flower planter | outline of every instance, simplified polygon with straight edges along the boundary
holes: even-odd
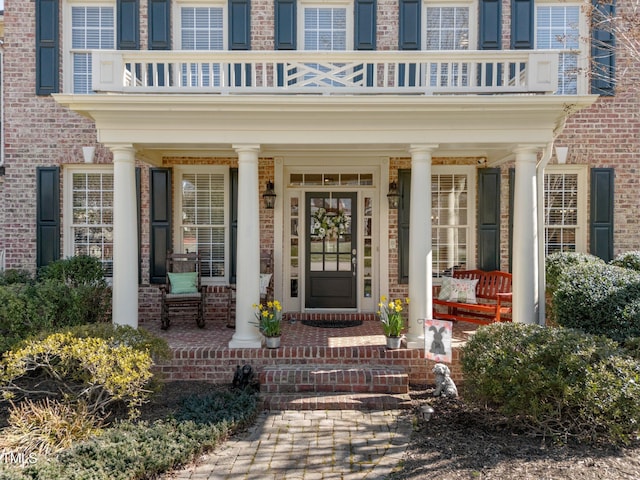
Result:
[[[277,337],[265,337],[265,343],[266,347],[272,349],[279,348],[280,346],[281,341],[281,337],[279,336],[275,336]]]
[[[386,345],[387,349],[399,349],[400,347],[401,341],[401,337],[386,337]]]

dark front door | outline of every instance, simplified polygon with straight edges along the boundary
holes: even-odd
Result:
[[[357,308],[357,273],[356,269],[357,247],[356,231],[357,193],[325,192],[306,194],[307,227],[306,232],[306,308]]]

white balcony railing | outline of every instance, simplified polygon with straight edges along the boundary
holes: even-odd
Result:
[[[554,94],[558,85],[558,51],[488,51],[390,52],[258,51],[111,51],[99,50],[92,52],[93,70],[93,90],[100,92],[161,93],[278,94],[423,94],[498,94],[521,93]]]

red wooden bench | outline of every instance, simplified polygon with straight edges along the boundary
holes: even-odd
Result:
[[[469,322],[483,325],[498,322],[511,321],[512,305],[512,274],[500,271],[462,270],[453,272],[453,278],[459,279],[478,280],[475,290],[478,303],[467,303],[449,300],[442,300],[438,298],[440,291],[440,286],[434,286],[433,319],[453,320]],[[437,308],[438,306],[447,308]]]

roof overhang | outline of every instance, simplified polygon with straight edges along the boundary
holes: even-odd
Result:
[[[150,163],[160,163],[163,157],[185,155],[215,156],[236,154],[232,146],[239,144],[260,144],[262,155],[268,156],[307,151],[341,151],[406,156],[410,145],[435,144],[439,146],[433,156],[485,156],[490,164],[506,157],[519,145],[546,145],[560,132],[567,117],[573,113],[594,103],[598,96],[516,95],[445,95],[439,96],[357,95],[254,95],[160,94],[112,94],[78,95],[56,94],[56,102],[95,121],[99,142],[107,145],[132,144]]]

